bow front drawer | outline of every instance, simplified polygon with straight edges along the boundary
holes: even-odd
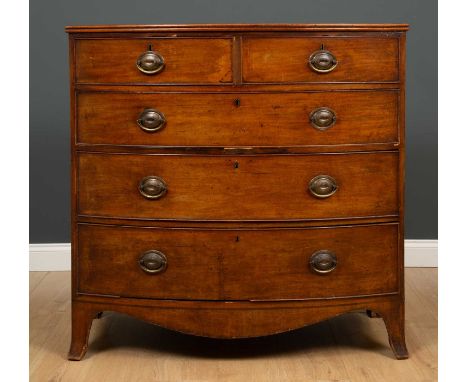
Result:
[[[208,300],[263,300],[326,298],[398,292],[398,224],[321,228],[246,230],[170,229],[104,226],[80,224],[78,228],[79,245],[78,267],[80,276],[78,288],[80,293],[115,295],[123,297],[200,299]]]
[[[78,158],[78,214],[85,215],[129,218],[218,220],[277,220],[343,218],[394,215],[398,214],[398,152],[393,152],[372,153],[300,155],[228,156],[163,155],[103,154],[79,153]]]
[[[398,142],[398,91],[330,91],[328,92],[232,94],[182,93],[112,93],[86,92],[78,94],[77,129],[77,142],[85,144],[145,145],[152,146],[278,146],[389,143]]]
[[[282,83],[307,82],[322,83],[345,82],[399,82],[399,43],[396,37],[328,37],[283,37],[279,38],[253,37],[245,37],[242,42],[243,62],[243,78],[245,82],[272,83]]]
[[[219,84],[232,82],[232,38],[164,38],[140,39],[114,39],[110,40],[102,39],[79,39],[76,43],[76,83],[110,83],[147,84],[161,84],[165,83],[190,84]]]

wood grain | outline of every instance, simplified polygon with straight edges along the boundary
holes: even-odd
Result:
[[[148,32],[157,33],[180,32],[210,32],[215,33],[219,31],[224,32],[284,32],[298,31],[305,32],[335,32],[346,32],[373,31],[380,32],[407,31],[409,28],[408,24],[375,23],[375,24],[344,23],[340,24],[288,24],[284,23],[252,24],[245,23],[229,24],[219,24],[157,24],[99,25],[84,25],[68,26],[65,28],[66,32],[73,34],[80,33],[107,33],[109,34],[121,32],[126,33],[141,33]]]
[[[398,38],[330,38],[325,36],[317,38],[285,38],[245,37],[242,42],[243,58],[243,78],[245,82],[376,82],[398,82],[399,69]],[[328,73],[317,73],[309,68],[308,59],[313,52],[321,49],[323,43],[325,50],[330,50],[339,62],[334,70]]]
[[[279,92],[284,93],[328,91],[348,91],[359,90],[363,91],[382,90],[392,90],[396,91],[402,86],[398,83],[373,83],[296,83],[292,84],[288,83],[237,83],[227,86],[221,86],[218,84],[208,84],[204,85],[190,84],[177,84],[173,85],[163,84],[150,84],[146,86],[129,84],[84,84],[80,83],[75,86],[76,90],[82,92],[104,92],[135,93],[179,93],[183,92],[190,93],[260,93],[275,93]]]
[[[224,299],[249,299],[254,300],[287,299],[328,298],[398,292],[397,261],[398,224],[362,226],[296,230],[298,229],[236,232],[235,251],[229,251],[223,256],[224,290]],[[308,263],[310,256],[318,250],[330,250],[337,256],[337,268],[326,274],[320,274],[310,270]]]
[[[102,294],[131,297],[187,299],[222,299],[222,277],[220,265],[220,258],[232,245],[228,239],[230,235],[215,231],[143,229],[93,226],[79,224],[78,239],[80,243],[78,258],[78,271],[80,275],[78,289],[78,293]],[[142,253],[153,249],[160,251],[167,257],[168,266],[164,272],[159,274],[146,274],[139,266],[138,261]]]
[[[364,311],[368,308],[380,314],[384,320],[391,317],[400,307],[398,294],[389,296],[365,297],[335,300],[308,300],[298,303],[293,301],[275,302],[263,302],[203,301],[146,300],[91,297],[83,296],[73,300],[73,316],[80,315],[74,320],[77,333],[86,333],[92,327],[87,318],[95,316],[102,311],[110,311],[128,314],[138,318],[182,333],[206,337],[231,339],[264,336],[297,329],[338,315],[355,311]],[[87,340],[83,334],[72,341],[69,357],[73,360],[78,360],[84,357]],[[392,330],[399,327],[386,325],[393,345],[395,338]],[[148,305],[147,301],[154,303]]]
[[[149,38],[140,40],[120,39],[106,40],[82,39],[76,40],[76,83],[139,83],[143,84],[162,83],[232,83],[232,38],[202,38],[198,39],[190,38]],[[151,75],[141,74],[136,65],[136,59],[149,48],[150,43],[153,50],[161,54],[165,61],[165,67],[162,72]]]
[[[145,155],[109,155],[80,153],[78,157],[79,177],[78,214],[85,215],[158,219],[241,220],[254,220],[271,219],[275,220],[332,218],[396,214],[398,209],[397,191],[398,187],[398,174],[397,170],[398,154],[394,152],[379,153],[307,155],[301,156],[248,156],[222,157]],[[327,174],[335,178],[339,187],[337,193],[326,199],[318,199],[309,194],[308,185],[310,180],[319,174]],[[159,200],[148,200],[141,196],[138,190],[140,179],[151,175],[161,177],[166,182],[168,189],[167,194]]]
[[[403,267],[405,66],[405,24],[341,25],[294,24],[254,25],[133,25],[68,27],[69,37],[72,172],[72,339],[68,359],[79,360],[85,355],[92,324],[102,311],[119,312],[186,333],[225,338],[258,336],[290,330],[348,312],[370,310],[383,318],[390,346],[398,359],[408,358],[405,342],[405,316]],[[320,285],[315,280],[309,284],[302,259],[312,248],[309,239],[324,246],[337,248],[338,266]],[[141,278],[136,269],[137,252],[149,245],[163,245],[170,262],[162,278]],[[131,128],[141,107],[163,107],[169,117],[166,128],[148,138]],[[315,134],[304,118],[318,102],[337,109],[338,122],[324,134]],[[338,66],[329,74],[317,74],[308,67],[308,57],[323,45],[338,58]],[[161,176],[168,185],[168,193],[160,200],[145,200],[136,187],[142,178],[150,175]],[[312,177],[325,174],[335,177],[339,190],[329,199],[318,199],[310,195],[307,185]],[[135,64],[138,56],[148,49],[161,53],[167,65],[157,76],[140,73]],[[333,355],[319,360],[324,365],[338,364],[332,377],[338,379],[350,363]],[[68,379],[63,367],[45,380]],[[370,224],[375,236],[365,226],[346,228],[336,225]],[[118,380],[111,371],[96,378]],[[84,222],[105,225],[82,228]],[[229,376],[211,373],[218,381]],[[242,301],[237,299],[265,299],[270,301]],[[379,373],[365,373],[384,381]],[[124,380],[132,380],[133,374],[126,373]],[[177,380],[191,380],[190,373]],[[44,282],[37,280],[34,291]],[[197,248],[197,257],[188,251]]]
[[[78,93],[77,100],[79,105],[77,117],[77,143],[92,144],[140,145],[157,146],[276,146],[321,145],[392,143],[398,143],[398,91],[362,91],[348,92],[335,92],[304,93],[222,94],[199,93],[193,94],[155,93]],[[146,132],[139,127],[136,122],[140,114],[146,107],[156,109],[164,115],[166,123],[162,130],[152,133]],[[313,127],[309,121],[309,114],[322,106],[332,109],[337,117],[337,122],[327,130],[321,131]],[[235,105],[235,99],[239,100],[240,106]]]
[[[385,225],[306,229],[229,230],[130,228],[80,224],[78,229],[80,242],[78,271],[80,275],[78,292],[83,293],[147,298],[225,300],[292,299],[327,298],[397,292],[397,259],[398,225],[394,224]],[[139,267],[138,260],[143,252],[153,249],[164,252],[168,261],[168,268],[161,274],[146,274]],[[315,252],[324,249],[332,250],[338,258],[338,267],[329,274],[318,274],[309,269],[309,258]],[[361,283],[352,283],[358,277]]]
[[[81,363],[67,362],[66,357],[70,332],[70,272],[29,273],[34,280],[43,279],[38,286],[30,295],[30,330],[29,334],[30,350],[29,368],[31,382],[55,380],[79,382],[86,381],[157,381],[178,382],[184,380],[200,381],[259,382],[329,380],[342,381],[365,381],[374,380],[389,382],[410,380],[416,382],[437,381],[437,268],[407,268],[406,272],[407,340],[412,357],[406,361],[395,362],[387,343],[387,334],[382,319],[369,319],[364,313],[350,313],[298,330],[273,336],[238,340],[218,340],[184,335],[155,326],[121,314],[105,313],[102,319],[95,320],[91,331],[88,355]]]

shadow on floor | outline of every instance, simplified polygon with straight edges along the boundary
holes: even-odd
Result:
[[[94,321],[89,343],[88,353],[97,353],[119,348],[138,349],[145,352],[171,354],[193,358],[224,359],[258,358],[276,355],[280,356],[312,351],[316,349],[322,351],[335,351],[338,343],[343,347],[371,349],[392,357],[388,344],[377,338],[370,329],[370,320],[364,313],[355,313],[347,314],[345,321],[338,317],[299,329],[284,333],[264,337],[228,340],[224,339],[216,339],[187,335],[159,327],[133,318],[125,315],[112,312],[105,312],[102,318]],[[333,327],[338,328],[338,332],[350,333],[350,337],[355,337],[353,333],[360,337],[359,341],[355,341],[351,338],[338,339]]]

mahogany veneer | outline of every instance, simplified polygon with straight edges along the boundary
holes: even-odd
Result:
[[[77,95],[77,143],[81,144],[169,146],[274,146],[301,146],[350,144],[389,143],[398,143],[398,114],[399,90],[364,91],[342,91],[287,93],[227,93],[217,94],[207,93],[141,92],[137,93],[115,92],[82,92]],[[163,113],[166,120],[165,126],[156,134],[149,134],[141,129],[135,129],[135,122],[145,107],[152,107]],[[332,109],[336,115],[335,125],[325,134],[321,131],[310,127],[309,114],[324,105]],[[239,106],[234,101],[239,99]]]
[[[76,41],[75,55],[76,59],[76,83],[142,83],[146,84],[161,83],[232,83],[232,38],[175,38],[165,37],[158,39],[80,39]],[[136,58],[143,52],[149,50],[150,45],[160,52],[168,63],[167,67],[156,76],[147,76],[142,74],[135,65]]]
[[[381,152],[299,155],[245,155],[225,156],[183,155],[150,155],[79,153],[77,157],[78,173],[77,180],[78,190],[77,211],[79,215],[126,218],[201,220],[276,220],[319,219],[391,215],[398,216],[398,152]],[[167,184],[167,193],[157,201],[149,201],[142,197],[138,189],[138,182],[148,175],[155,175],[162,178]],[[307,185],[313,178],[323,173],[333,176],[337,183],[338,191],[331,197],[324,199],[312,197]]]
[[[399,38],[379,37],[325,36],[304,38],[292,36],[287,38],[275,36],[270,38],[260,37],[247,37],[242,39],[243,69],[243,79],[247,82],[375,82],[396,82],[399,78]],[[306,58],[312,53],[310,49],[319,50],[322,46],[339,58],[339,65],[324,77],[323,73],[313,72],[308,67]]]
[[[80,246],[80,256],[78,262],[79,281],[78,292],[82,294],[102,294],[126,297],[203,300],[264,300],[309,299],[392,293],[398,292],[397,253],[398,223],[387,224],[293,229],[287,228],[277,228],[250,230],[237,230],[150,228],[79,224],[78,231]],[[332,247],[340,256],[340,266],[330,274],[325,284],[321,274],[311,273],[306,260],[318,247]],[[139,255],[146,250],[155,246],[166,255],[170,268],[159,277],[143,278],[138,262]],[[363,273],[362,258],[368,259]],[[196,252],[204,256],[193,256]],[[360,283],[354,282],[357,277]]]
[[[125,313],[180,332],[219,338],[235,338],[268,335],[298,328],[347,312],[364,311],[384,319],[394,354],[399,359],[408,357],[404,336],[403,230],[404,208],[405,36],[407,24],[320,25],[314,24],[240,25],[128,25],[67,27],[70,45],[72,185],[72,340],[68,359],[79,360],[85,355],[92,320],[105,310]]]

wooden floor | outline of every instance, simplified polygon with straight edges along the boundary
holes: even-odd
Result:
[[[407,344],[410,355],[408,360],[396,361],[388,345],[386,332],[381,319],[370,319],[364,314],[358,313],[348,314],[302,329],[278,335],[248,340],[218,340],[188,336],[160,328],[122,315],[107,313],[99,320],[95,320],[91,331],[89,351],[81,362],[70,362],[66,359],[70,336],[70,272],[30,272],[30,381],[36,381],[111,382],[150,381],[243,381],[267,382],[280,381],[378,381],[405,382],[436,381],[437,375],[437,270],[432,268],[408,268],[406,272],[406,316]]]

